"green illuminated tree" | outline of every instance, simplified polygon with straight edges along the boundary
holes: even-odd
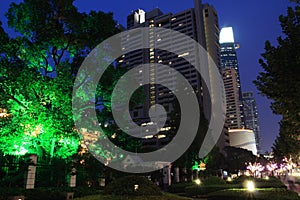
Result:
[[[15,38],[9,38],[5,32],[0,27],[0,88],[1,94],[0,105],[8,111],[9,117],[1,119],[0,134],[0,150],[6,154],[22,155],[26,153],[36,153],[40,156],[67,158],[77,152],[79,145],[79,138],[74,126],[72,111],[72,93],[74,78],[85,56],[98,44],[108,37],[118,32],[111,13],[96,12],[80,13],[73,4],[73,0],[26,0],[19,4],[12,3],[6,15],[8,19],[8,25],[20,34]],[[101,92],[102,100],[95,103],[100,106],[110,106],[103,103],[109,100],[109,90]]]
[[[261,72],[254,82],[261,94],[272,100],[271,108],[274,113],[282,116],[282,119],[280,123],[280,133],[276,140],[275,144],[273,148],[277,156],[290,155],[296,156],[300,153],[299,148],[282,148],[285,146],[289,146],[300,147],[300,89],[300,41],[300,10],[299,1],[293,1],[298,4],[293,8],[289,7],[286,16],[281,15],[279,19],[284,36],[277,38],[278,46],[273,46],[268,40],[265,44],[265,51],[262,55],[262,59],[258,60],[265,72]]]

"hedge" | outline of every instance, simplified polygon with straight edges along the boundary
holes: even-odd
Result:
[[[137,196],[150,195],[155,195],[153,196],[159,195],[157,196],[162,195],[162,193],[159,187],[157,186],[152,182],[146,178],[141,176],[128,176],[120,178],[119,178],[111,182],[104,190],[104,194],[119,195]],[[135,185],[138,185],[138,187],[135,191]]]
[[[214,192],[209,194],[210,195],[206,198],[209,200],[221,200],[219,199],[226,200],[277,200],[300,200],[300,198],[297,193],[290,191],[286,189],[278,188],[269,188],[267,189],[257,189],[255,192],[251,193],[244,189],[231,189],[219,191]]]

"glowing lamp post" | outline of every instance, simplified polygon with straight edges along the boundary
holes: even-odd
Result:
[[[201,184],[201,180],[200,179],[196,179],[195,182],[198,186],[199,185]]]
[[[255,185],[253,181],[247,181],[246,184],[246,189],[250,192],[254,192],[255,190]]]

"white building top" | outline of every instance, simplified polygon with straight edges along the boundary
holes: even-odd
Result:
[[[225,43],[234,43],[234,39],[233,28],[231,27],[225,27],[221,29],[219,39],[220,44]]]

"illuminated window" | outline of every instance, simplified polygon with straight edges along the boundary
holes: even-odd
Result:
[[[179,57],[183,57],[189,55],[189,52],[184,52],[186,53],[183,53],[177,56]]]

